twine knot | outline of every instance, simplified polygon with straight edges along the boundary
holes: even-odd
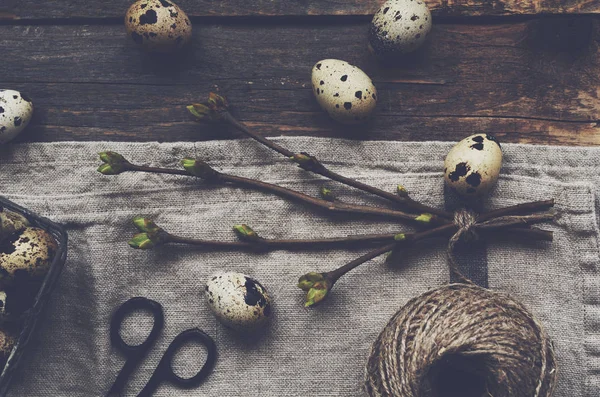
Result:
[[[465,209],[461,209],[454,213],[454,223],[458,228],[456,234],[452,237],[458,240],[462,239],[468,241],[476,240],[478,237],[475,226],[477,223],[477,214],[470,210]]]

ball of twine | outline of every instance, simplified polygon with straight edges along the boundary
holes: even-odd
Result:
[[[424,397],[447,397],[451,396],[472,397],[547,397],[552,395],[556,379],[556,367],[554,351],[551,343],[541,326],[523,306],[506,295],[490,291],[472,284],[451,284],[430,291],[410,301],[396,313],[381,333],[373,345],[367,365],[366,388],[369,396]]]

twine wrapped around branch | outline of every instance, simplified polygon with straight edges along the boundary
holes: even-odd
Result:
[[[451,284],[430,291],[408,302],[390,321],[373,344],[366,371],[366,389],[370,397],[382,396],[409,397],[442,397],[451,396],[474,397],[551,397],[556,379],[556,363],[552,345],[543,329],[526,308],[506,295],[491,291],[472,284]]]

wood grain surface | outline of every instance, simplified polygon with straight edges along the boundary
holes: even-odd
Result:
[[[179,0],[175,2],[190,16],[306,16],[329,15],[372,15],[385,0],[235,0]],[[494,16],[515,15],[561,14],[600,14],[600,1],[594,0],[425,0],[435,16],[473,16],[490,15]],[[133,0],[109,0],[99,1],[77,0],[3,0],[0,4],[0,18],[11,19],[37,19],[60,18],[121,18]]]
[[[239,118],[268,135],[300,135],[399,140],[457,140],[469,134],[483,131],[493,133],[504,141],[572,145],[600,145],[600,14],[600,0],[547,0],[427,1],[434,13],[434,29],[425,47],[392,64],[381,64],[368,53],[366,43],[370,16],[384,0],[334,0],[240,1],[181,0],[177,3],[193,17],[194,42],[182,55],[157,57],[142,53],[126,35],[122,18],[131,0],[109,0],[102,2],[55,0],[1,0],[0,5],[0,88],[18,89],[33,97],[36,109],[32,123],[18,141],[104,140],[183,141],[236,137],[240,136],[212,125],[194,123],[184,106],[202,100],[213,90],[227,96]],[[359,66],[372,77],[379,91],[378,115],[368,125],[346,128],[331,121],[315,102],[310,86],[310,71],[315,62],[325,58],[343,59]]]
[[[95,140],[149,140],[168,141],[213,139],[217,137],[237,137],[210,125],[195,123],[186,112],[185,105],[202,99],[213,89],[228,97],[238,117],[268,135],[306,135],[398,140],[455,140],[472,133],[484,131],[496,134],[504,141],[576,145],[600,144],[600,25],[595,17],[560,17],[505,23],[437,24],[426,47],[395,65],[380,65],[366,50],[367,22],[352,20],[323,21],[299,24],[242,22],[206,24],[195,27],[193,47],[179,57],[153,57],[141,53],[128,38],[120,24],[98,25],[0,25],[0,51],[4,56],[0,85],[29,93],[36,106],[34,120],[20,141]],[[377,118],[368,125],[351,128],[338,126],[319,109],[310,88],[310,71],[314,63],[323,58],[342,58],[361,67],[372,77],[380,93]]]

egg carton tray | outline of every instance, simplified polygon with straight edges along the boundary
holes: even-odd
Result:
[[[33,226],[43,229],[52,234],[57,242],[58,248],[49,270],[36,296],[32,307],[25,312],[20,318],[20,323],[21,329],[16,343],[12,351],[0,376],[0,397],[5,396],[8,391],[12,377],[16,372],[21,358],[26,349],[43,311],[56,285],[65,263],[67,255],[67,245],[68,237],[64,228],[60,225],[45,218],[41,217],[18,205],[0,196],[0,207],[19,213],[26,217]]]

